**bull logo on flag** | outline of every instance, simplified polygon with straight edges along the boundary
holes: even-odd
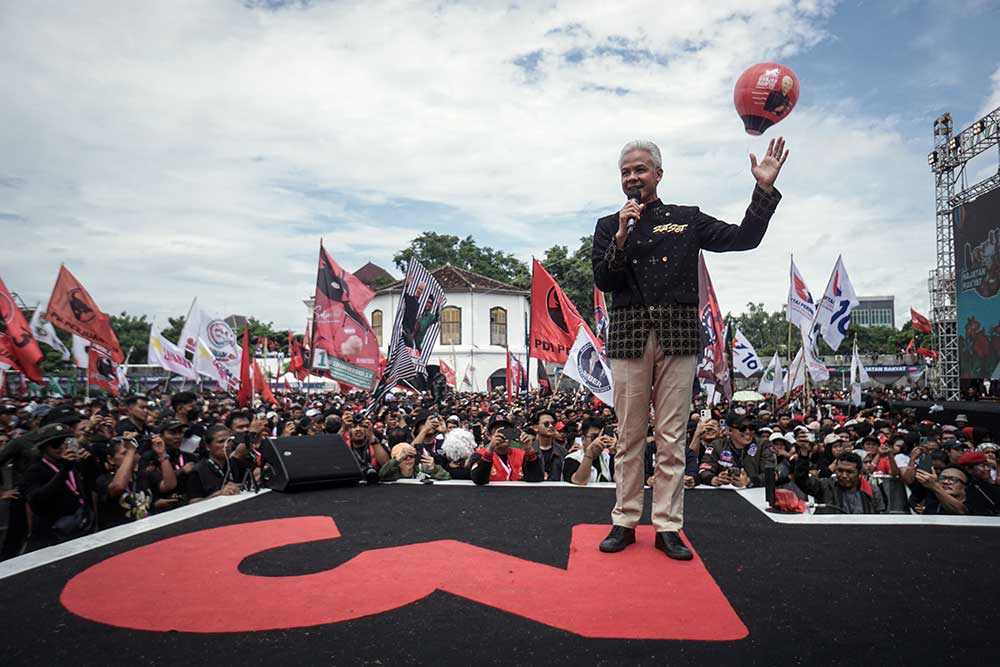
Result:
[[[549,316],[552,322],[564,332],[569,334],[569,328],[566,322],[559,296],[557,289],[554,285],[549,290],[546,296],[546,305]]]
[[[82,323],[86,323],[92,321],[95,317],[95,312],[86,302],[81,296],[84,292],[78,288],[73,288],[68,294],[69,305],[75,318]]]

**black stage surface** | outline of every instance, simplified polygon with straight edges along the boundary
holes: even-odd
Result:
[[[772,522],[734,492],[714,490],[687,491],[685,535],[701,559],[680,564],[653,550],[648,532],[622,554],[599,554],[595,545],[606,533],[614,490],[522,486],[517,488],[455,486],[386,485],[282,495],[270,493],[0,580],[3,637],[0,657],[5,665],[133,665],[138,664],[231,665],[575,664],[579,665],[874,664],[990,663],[998,648],[992,566],[998,542],[996,529],[971,527],[781,525]],[[319,538],[254,554],[254,546]],[[108,623],[137,627],[186,628],[182,631],[126,629]],[[620,639],[626,636],[675,636],[671,639]],[[164,546],[161,540],[187,535]]]

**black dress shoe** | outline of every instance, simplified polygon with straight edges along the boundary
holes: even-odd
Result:
[[[663,552],[671,558],[679,560],[691,560],[694,556],[681,539],[678,532],[674,531],[668,531],[664,532],[657,532],[655,539],[655,547]]]
[[[635,529],[616,525],[611,530],[608,536],[600,543],[599,547],[600,551],[608,553],[619,552],[623,550],[629,545],[635,543]]]

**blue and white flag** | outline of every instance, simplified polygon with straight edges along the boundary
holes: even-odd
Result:
[[[836,351],[847,333],[851,312],[859,303],[858,299],[843,263],[842,257],[839,256],[816,313],[816,322],[823,338],[832,350]]]
[[[739,372],[742,376],[748,378],[762,371],[763,367],[760,359],[751,343],[740,330],[736,327],[733,342],[733,365],[735,370]]]

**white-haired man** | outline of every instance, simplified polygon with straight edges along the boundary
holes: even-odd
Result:
[[[753,249],[760,243],[781,195],[772,186],[788,155],[783,138],[772,140],[761,163],[751,154],[751,171],[757,183],[742,223],[738,226],[719,221],[694,207],[663,204],[656,193],[663,174],[660,149],[651,141],[632,141],[623,148],[618,162],[622,189],[630,199],[620,211],[597,221],[591,254],[595,285],[610,297],[609,337],[606,349],[613,370],[615,411],[619,418],[619,445],[615,456],[616,504],[612,513],[613,528],[599,549],[616,553],[635,541],[635,529],[643,509],[643,455],[652,399],[656,451],[652,519],[656,532],[656,546],[672,558],[687,560],[693,556],[678,534],[682,527],[686,430],[701,330],[698,308],[698,256],[701,249],[718,252]]]

